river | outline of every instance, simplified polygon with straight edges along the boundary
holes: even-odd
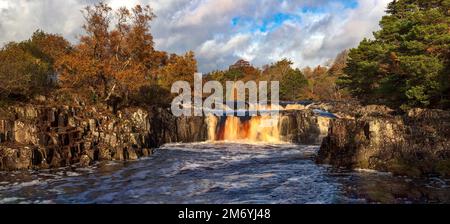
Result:
[[[336,170],[326,166],[316,165],[313,159],[317,152],[319,146],[303,146],[288,144],[252,144],[223,142],[216,143],[170,144],[156,150],[153,156],[134,162],[100,162],[89,168],[81,168],[73,167],[54,170],[5,172],[0,172],[0,203],[271,203],[294,204],[312,203],[314,204],[345,203],[450,203],[450,181],[437,178],[411,179],[404,177],[395,177],[389,174],[365,170],[354,171]]]

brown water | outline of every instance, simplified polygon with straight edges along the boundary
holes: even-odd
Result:
[[[318,146],[302,146],[286,144],[203,143],[167,145],[156,151],[154,156],[135,162],[113,162],[99,163],[89,168],[69,168],[54,170],[19,172],[0,172],[0,203],[285,203],[442,203],[450,203],[450,181],[436,178],[414,179],[393,176],[389,174],[370,171],[360,171],[350,172],[317,165],[312,161],[317,152]]]
[[[207,117],[209,138],[210,141],[245,141],[249,143],[256,143],[260,142],[269,143],[281,143],[281,140],[279,128],[279,117],[277,116],[272,117],[267,115],[268,116],[250,116],[246,117],[226,116],[221,117],[211,116]]]

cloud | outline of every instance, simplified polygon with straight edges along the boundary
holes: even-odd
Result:
[[[372,32],[378,29],[378,22],[384,14],[385,9],[390,0],[250,0],[246,1],[236,0],[111,0],[107,1],[114,9],[123,6],[131,7],[136,4],[150,4],[158,17],[151,25],[157,49],[178,53],[194,50],[198,58],[200,71],[204,72],[225,68],[241,57],[259,66],[284,58],[290,58],[299,67],[322,64],[331,59],[342,50],[356,46],[363,38],[372,36]],[[82,17],[80,11],[85,6],[98,1],[94,0],[69,0],[65,1],[55,0],[0,0],[0,44],[29,38],[33,31],[40,28],[46,31],[61,34],[73,42],[77,42],[77,37],[81,32]]]

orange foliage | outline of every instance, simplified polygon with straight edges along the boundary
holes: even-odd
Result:
[[[164,53],[155,51],[154,47],[153,38],[150,32],[150,23],[155,17],[150,7],[137,5],[131,11],[126,8],[121,8],[112,13],[112,9],[107,5],[103,3],[99,3],[93,7],[86,7],[84,10],[85,23],[83,27],[86,34],[80,37],[80,42],[71,53],[61,57],[57,63],[60,74],[60,80],[63,87],[76,88],[87,86],[94,92],[107,100],[112,94],[127,98],[131,90],[135,91],[145,85],[148,85],[153,80],[157,70],[164,62],[166,57]],[[113,28],[111,25],[112,21],[117,21]]]

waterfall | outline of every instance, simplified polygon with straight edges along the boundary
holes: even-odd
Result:
[[[258,142],[275,143],[281,143],[279,117],[266,115],[241,117],[233,116],[224,116],[218,117],[213,115],[209,115],[206,120],[208,125],[209,141],[242,141],[254,143]]]
[[[219,119],[215,116],[213,115],[209,115],[206,117],[206,121],[208,128],[208,140],[211,141],[215,141],[216,139],[216,131],[218,120]]]

